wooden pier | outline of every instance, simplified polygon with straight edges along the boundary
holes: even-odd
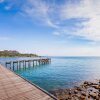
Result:
[[[0,66],[0,100],[57,100],[56,97],[55,97],[39,87],[34,84],[33,84],[21,77],[16,74],[12,71],[1,65]],[[18,62],[13,62],[16,63]]]
[[[39,65],[43,65],[48,64],[52,61],[51,60],[50,58],[38,58],[38,59],[24,60],[11,61],[7,61],[5,62],[5,66],[8,68],[9,65],[9,69],[15,70],[15,66],[17,71],[18,70],[20,70],[18,69],[23,68],[34,66],[32,67]]]

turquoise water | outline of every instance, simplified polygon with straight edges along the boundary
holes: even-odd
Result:
[[[32,67],[32,66],[26,69],[27,70],[23,69],[15,72],[17,73],[24,77],[25,78],[38,85],[42,88],[48,91],[49,91],[60,88],[67,88],[72,87],[80,83],[85,80],[91,80],[91,81],[96,79],[100,79],[100,58],[98,57],[52,57],[52,60],[51,64],[44,65]],[[17,57],[16,59],[18,59]]]

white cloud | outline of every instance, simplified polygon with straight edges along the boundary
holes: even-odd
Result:
[[[26,0],[25,3],[24,1],[20,7],[20,8],[22,12],[22,16],[23,14],[27,16],[28,16],[38,24],[44,25],[52,28],[55,29],[53,33],[55,35],[66,35],[70,37],[84,37],[82,38],[90,40],[95,41],[100,41],[100,9],[99,11],[100,5],[100,0],[78,0],[80,1],[75,3],[71,2],[74,0],[69,0],[69,2],[66,0],[68,2],[60,4],[52,2],[53,0],[48,3],[46,0]],[[67,20],[72,20],[70,19],[79,20],[77,21],[72,23],[72,24],[69,29],[69,27],[67,23],[69,22],[69,25],[71,22]],[[6,10],[12,9],[10,7],[6,6]],[[5,0],[0,0],[0,2],[3,2]],[[22,1],[18,1],[16,2],[20,2]],[[14,3],[11,5],[15,5]],[[64,25],[61,24],[64,23]],[[17,3],[16,5],[18,5]]]
[[[76,3],[68,2],[64,5],[62,5],[62,7],[59,5],[55,5],[56,7],[51,9],[49,5],[47,3],[40,0],[36,1],[29,0],[29,2],[30,6],[26,7],[25,11],[30,17],[34,19],[34,17],[39,18],[37,19],[42,21],[42,24],[45,24],[51,27],[56,28],[56,31],[52,33],[55,35],[61,35],[63,34],[69,36],[67,35],[72,36],[77,36],[82,37],[89,40],[96,41],[100,41],[100,9],[99,11],[100,1],[98,0],[80,0],[80,2]],[[74,19],[72,18],[76,19],[80,19],[80,21],[79,23],[75,23],[77,27],[72,26],[72,27],[70,30],[65,24],[64,28],[63,26],[58,26],[65,20]],[[50,14],[52,15],[56,12],[59,14],[57,15],[53,15],[57,17],[58,18],[54,20],[54,18],[50,16]],[[60,18],[62,20],[56,20]],[[60,7],[57,8],[57,6],[58,6]],[[58,9],[55,9],[56,8]]]
[[[30,18],[37,20],[41,21],[40,22],[40,24],[45,24],[49,26],[54,28],[58,28],[56,24],[54,23],[53,22],[50,17],[49,14],[50,13],[52,13],[52,11],[50,7],[47,3],[42,1],[43,0],[28,0],[28,4],[25,4],[23,8],[23,12],[27,14]]]
[[[75,19],[87,19],[84,21],[80,21],[78,25],[77,26],[77,27],[80,26],[78,27],[82,26],[81,28],[77,28],[71,33],[76,36],[81,36],[87,39],[95,41],[100,41],[100,9],[99,11],[100,4],[100,0],[80,0],[80,2],[78,3],[74,3],[76,4],[71,3],[71,2],[63,6],[61,10],[61,15],[60,15],[62,20],[66,20],[74,18]]]

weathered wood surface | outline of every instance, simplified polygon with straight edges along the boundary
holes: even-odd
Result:
[[[13,72],[9,70],[1,65],[0,66],[0,100],[57,100],[55,99],[54,98],[43,91],[35,86],[36,85],[33,85],[19,76],[17,75]]]

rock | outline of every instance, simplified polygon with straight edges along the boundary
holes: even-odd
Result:
[[[93,90],[94,89],[89,89],[89,92],[92,92]]]
[[[83,91],[80,93],[84,96],[86,96],[86,92]]]
[[[98,85],[98,83],[93,83],[93,85]]]
[[[79,91],[82,91],[82,88],[80,87],[75,86],[75,89]]]
[[[85,80],[84,84],[88,84],[87,80],[86,82]]]
[[[81,100],[86,100],[86,96],[82,95],[80,97]]]
[[[98,98],[97,97],[97,94],[95,93],[90,93],[89,95],[94,99]]]
[[[100,92],[98,95],[100,99]]]
[[[89,85],[93,85],[93,83],[91,82],[85,81],[84,84]]]
[[[77,94],[78,92],[78,90],[74,90],[74,93]]]
[[[75,88],[67,89],[60,89],[56,91],[55,90],[55,94],[54,92],[50,92],[53,94],[60,100],[100,100],[100,87],[98,83],[90,82],[85,81],[82,85],[78,86],[73,87]]]
[[[87,87],[87,85],[86,84],[82,84],[81,87],[86,89]]]
[[[100,89],[100,86],[98,85],[92,85],[92,87],[94,87],[96,89]]]

